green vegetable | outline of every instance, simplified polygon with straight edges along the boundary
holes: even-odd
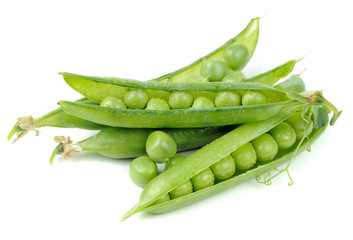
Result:
[[[158,169],[156,163],[146,156],[142,156],[135,159],[130,163],[129,170],[129,174],[130,178],[136,185],[141,187],[145,187],[147,183],[155,177],[156,177],[158,173]]]
[[[168,160],[174,156],[176,154],[177,150],[177,146],[175,142],[172,137],[169,136],[169,135],[162,131],[153,131],[148,137],[146,143],[146,151],[149,157],[154,161],[158,163],[162,163]]]

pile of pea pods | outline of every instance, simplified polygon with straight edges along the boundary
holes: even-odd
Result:
[[[157,78],[146,81],[109,77],[87,76],[63,72],[59,73],[70,87],[84,96],[76,101],[59,101],[60,107],[38,118],[28,116],[19,118],[7,137],[9,142],[13,137],[15,142],[33,130],[38,136],[40,127],[76,128],[99,131],[96,135],[75,143],[69,137],[59,136],[53,137],[57,144],[49,159],[51,165],[58,154],[70,159],[81,151],[91,151],[110,158],[132,159],[129,169],[129,175],[132,181],[143,189],[138,202],[120,219],[123,220],[139,212],[164,213],[189,205],[230,188],[247,179],[254,178],[259,182],[269,185],[274,177],[282,173],[287,173],[290,179],[289,186],[293,183],[288,171],[289,166],[295,156],[319,138],[328,125],[333,125],[342,112],[322,96],[322,91],[306,91],[304,82],[299,74],[290,75],[298,60],[292,59],[272,69],[249,78],[244,77],[242,70],[249,62],[256,48],[259,34],[259,18],[253,18],[239,34],[212,52],[185,67]],[[274,175],[268,174],[261,178],[262,173],[267,173],[273,169],[277,171]],[[193,150],[189,156],[182,153],[187,150]],[[284,168],[279,171],[276,167],[286,163]]]

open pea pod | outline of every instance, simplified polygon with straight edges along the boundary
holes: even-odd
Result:
[[[299,107],[298,105],[297,107],[287,108],[283,111],[275,116],[266,120],[252,123],[246,123],[219,138],[195,152],[179,163],[173,166],[150,181],[141,193],[138,204],[136,205],[121,218],[123,220],[139,212],[144,211],[157,200],[177,187],[181,184],[187,181],[197,174],[206,169],[221,159],[229,155],[238,148],[273,128],[293,114]]]
[[[169,73],[157,78],[151,80],[154,81],[158,81],[167,82],[165,81],[174,82],[186,82],[192,76],[200,73],[202,63],[206,60],[212,59],[216,59],[223,60],[223,54],[226,47],[233,43],[240,43],[244,44],[247,48],[251,57],[254,53],[257,45],[259,33],[259,24],[260,18],[258,17],[252,19],[244,29],[236,36],[228,41],[220,47],[205,56],[186,66],[176,71]],[[238,69],[241,70],[245,65]]]

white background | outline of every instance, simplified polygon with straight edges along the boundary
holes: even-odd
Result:
[[[2,108],[0,122],[0,239],[116,239],[140,237],[147,239],[213,238],[222,239],[326,239],[352,239],[353,208],[352,183],[353,158],[351,153],[352,117],[352,16],[348,1],[152,1],[101,1],[2,1],[0,5],[0,95]],[[312,146],[312,152],[306,152],[297,157],[290,169],[294,182],[292,187],[287,186],[288,178],[284,175],[276,179],[270,187],[259,184],[252,180],[233,189],[189,207],[163,215],[139,214],[120,224],[118,219],[137,202],[141,189],[131,183],[128,176],[129,160],[111,160],[92,154],[82,154],[71,160],[56,159],[53,166],[49,166],[48,159],[55,144],[52,138],[56,135],[69,135],[77,141],[94,134],[83,130],[43,128],[38,138],[32,133],[11,146],[6,140],[6,136],[18,117],[32,114],[35,118],[55,108],[58,100],[75,100],[81,96],[66,85],[57,72],[64,71],[88,75],[113,76],[147,80],[183,67],[218,47],[243,29],[252,17],[262,16],[259,43],[252,60],[244,71],[246,76],[251,76],[272,68],[288,60],[305,57],[294,69],[295,74],[307,69],[302,76],[310,90],[321,90],[343,113],[335,126],[328,128],[324,135]]]

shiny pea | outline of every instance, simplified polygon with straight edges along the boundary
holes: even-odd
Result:
[[[234,83],[243,81],[245,78],[243,73],[239,71],[235,71],[233,72],[232,72],[226,75],[222,80],[222,82],[230,82]]]
[[[242,97],[242,105],[246,106],[247,105],[252,105],[265,104],[267,102],[266,98],[262,93],[253,91],[247,91]]]
[[[296,134],[294,130],[291,126],[291,125],[285,122],[282,122],[274,128],[269,131],[270,135],[276,140],[279,149],[287,149],[293,146],[296,140]]]
[[[146,110],[170,110],[170,108],[166,100],[159,98],[152,98],[148,101],[147,105]]]
[[[239,93],[235,92],[225,91],[226,92],[221,92],[217,93],[215,100],[215,106],[218,107],[224,107],[235,106],[239,106],[241,103],[241,97]]]
[[[247,170],[254,166],[256,162],[257,158],[255,150],[252,144],[250,143],[246,143],[233,152],[231,154],[235,162],[237,169],[242,170]]]
[[[224,54],[224,58],[227,64],[231,69],[236,70],[241,69],[249,62],[251,55],[246,45],[242,43],[235,42],[230,45],[225,49]]]
[[[194,191],[197,191],[208,187],[213,185],[215,180],[215,178],[210,168],[208,168],[200,172],[191,178],[191,180],[193,187]]]
[[[173,109],[186,109],[191,107],[193,103],[193,98],[191,94],[186,92],[174,92],[170,95],[169,102],[169,106]]]
[[[122,100],[111,96],[106,96],[100,104],[100,106],[116,109],[126,109],[126,106]]]
[[[211,60],[207,60],[202,64],[200,72],[203,77],[207,78],[211,81],[222,81],[223,78],[228,74],[229,70],[227,65],[224,61],[217,59],[209,59]]]
[[[124,98],[124,102],[127,107],[133,109],[143,109],[146,107],[148,100],[149,99],[148,94],[145,90],[139,89],[138,90],[134,90],[127,93]]]
[[[141,187],[145,187],[147,183],[155,177],[156,177],[158,173],[158,169],[155,162],[150,159],[150,158],[146,156],[142,156],[137,158],[132,161],[129,167],[129,174],[130,178],[136,185]]]
[[[199,109],[210,108],[214,108],[214,104],[212,100],[206,97],[200,96],[196,98],[195,98],[193,103],[192,108]]]
[[[312,121],[306,122],[302,117],[302,116],[301,112],[297,112],[294,114],[285,121],[290,124],[294,130],[295,131],[297,140],[299,140],[305,137],[306,131],[308,135],[311,133],[313,128]]]
[[[154,161],[158,163],[162,163],[166,161],[172,157],[176,154],[177,148],[175,141],[169,135],[162,131],[153,131],[148,137],[146,143],[146,151],[149,157]]]
[[[210,166],[210,168],[214,175],[215,179],[220,180],[224,180],[229,178],[235,173],[236,169],[236,167],[234,159],[229,155],[228,156],[224,158]]]
[[[187,181],[183,183],[171,191],[169,193],[171,198],[173,199],[184,196],[185,195],[189,194],[193,192],[193,186],[191,181],[189,180],[187,180]]]
[[[264,133],[258,137],[253,140],[252,143],[256,153],[258,161],[262,162],[271,160],[275,157],[278,152],[278,147],[277,143],[271,135],[267,133]]]
[[[168,193],[164,195],[151,204],[152,205],[156,205],[166,202],[170,200],[170,196]]]

